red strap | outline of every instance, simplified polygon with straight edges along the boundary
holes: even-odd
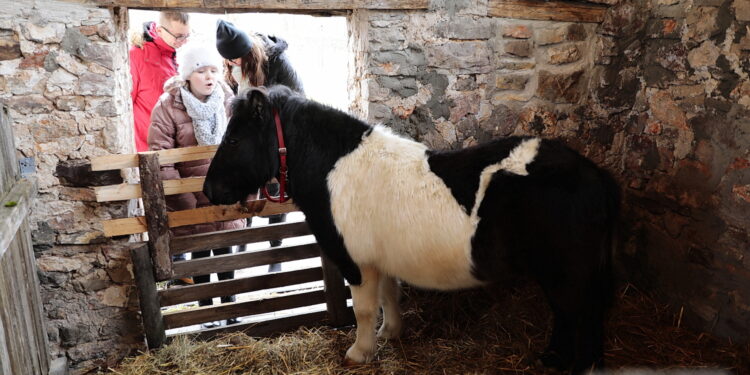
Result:
[[[286,161],[287,151],[284,141],[281,122],[276,107],[273,111],[279,147],[280,162],[279,175],[279,198],[272,197],[268,192],[265,186],[262,189],[262,193],[269,201],[277,203],[282,203],[287,201],[291,198],[285,195],[287,179],[287,165]]]

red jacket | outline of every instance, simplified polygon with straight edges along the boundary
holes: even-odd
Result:
[[[175,50],[164,42],[156,33],[156,26],[154,22],[146,22],[144,26],[144,32],[131,40],[133,44],[129,52],[131,74],[133,83],[131,94],[133,105],[135,142],[137,152],[148,151],[149,147],[147,140],[152,109],[163,92],[163,86],[167,79],[177,74],[175,56]]]

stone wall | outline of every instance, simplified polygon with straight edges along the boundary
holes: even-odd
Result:
[[[81,168],[81,161],[93,156],[133,151],[124,21],[124,13],[47,0],[0,2],[0,102],[9,107],[19,158],[34,158],[39,186],[38,198],[32,209],[31,224],[52,357],[65,357],[75,372],[113,363],[142,344],[127,248],[102,237],[100,221],[105,218],[127,216],[129,206],[114,204],[98,205],[88,185],[96,183]],[[123,181],[119,174],[98,174],[99,183],[115,183]]]
[[[359,69],[353,79],[355,112],[372,122],[380,122],[438,149],[457,149],[499,136],[523,134],[557,137],[608,169],[623,183],[625,223],[621,229],[623,243],[617,254],[620,279],[657,292],[676,309],[685,308],[684,320],[696,327],[745,341],[750,323],[750,180],[750,59],[750,0],[639,0],[620,2],[609,9],[602,24],[517,20],[488,17],[487,1],[432,1],[430,12],[354,12],[351,29]]]
[[[380,122],[438,149],[456,149],[512,133],[558,137],[613,172],[622,183],[625,201],[617,268],[623,279],[659,293],[677,309],[685,306],[685,320],[697,327],[745,341],[750,323],[750,150],[750,29],[750,0],[625,0],[610,7],[602,24],[517,20],[489,17],[487,1],[433,0],[427,12],[356,11],[351,15],[350,34],[353,49],[351,90],[354,112],[371,122]],[[100,219],[127,216],[128,205],[96,204],[88,185],[121,182],[120,175],[100,174],[93,179],[81,167],[81,161],[96,155],[133,152],[127,70],[124,13],[47,0],[0,3],[0,101],[11,108],[19,158],[34,157],[41,190],[31,220],[53,357],[67,358],[75,373],[106,365],[143,346],[126,246],[101,237]]]

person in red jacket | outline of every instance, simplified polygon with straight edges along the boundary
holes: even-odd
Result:
[[[177,65],[175,59],[175,50],[187,42],[190,35],[189,24],[189,14],[171,11],[160,12],[159,22],[145,22],[143,33],[136,33],[131,36],[131,47],[129,53],[132,88],[131,95],[133,106],[135,143],[137,152],[148,151],[149,147],[147,140],[152,109],[163,92],[164,83],[171,77],[177,75]]]

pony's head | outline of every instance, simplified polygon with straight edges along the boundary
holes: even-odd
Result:
[[[210,201],[215,204],[231,204],[245,199],[249,194],[254,193],[268,181],[277,175],[279,167],[278,145],[272,109],[267,91],[263,87],[246,90],[234,100],[232,116],[223,139],[212,161],[205,179],[203,191]]]

